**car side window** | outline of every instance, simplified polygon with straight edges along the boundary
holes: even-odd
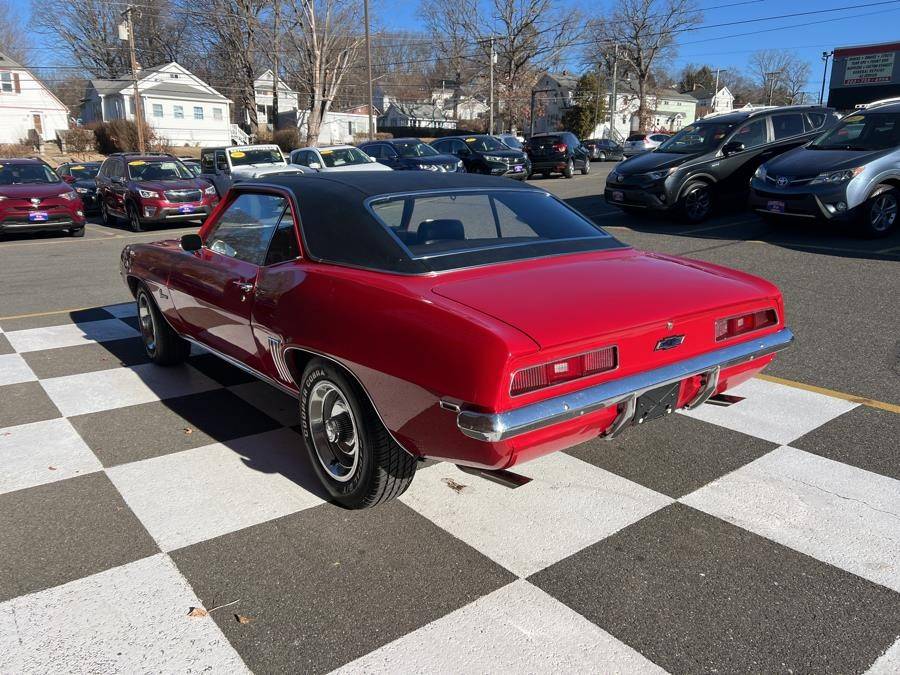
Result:
[[[215,151],[215,166],[217,170],[222,171],[228,171],[228,163],[224,151]]]
[[[813,131],[820,128],[824,125],[826,118],[826,114],[816,112],[805,113],[805,123],[807,131]]]
[[[226,208],[207,238],[206,244],[209,249],[222,255],[257,265],[262,265],[265,261],[269,245],[285,211],[288,202],[283,196],[261,193],[241,193]]]
[[[768,142],[767,122],[765,118],[757,118],[746,123],[736,130],[730,141],[742,142],[746,150],[763,145]]]
[[[267,266],[299,258],[300,252],[291,209],[287,207],[284,211],[272,237],[264,264]]]
[[[375,159],[383,159],[382,149],[382,145],[378,144],[373,145],[365,146],[362,150]]]
[[[771,116],[774,136],[775,141],[804,134],[805,132],[804,123],[802,114],[798,113],[786,113]]]
[[[382,150],[382,158],[387,159],[392,159],[398,157],[398,153],[394,149],[393,147],[387,144],[384,144],[381,146]]]
[[[438,141],[433,141],[430,145],[436,150],[440,153],[446,153],[451,152],[450,145],[449,141],[445,141],[437,140]]]
[[[214,153],[210,152],[201,153],[201,169],[202,173],[213,174],[215,169],[214,158]]]
[[[120,160],[116,159],[110,161],[110,165],[108,175],[111,178],[124,178],[124,163]]]

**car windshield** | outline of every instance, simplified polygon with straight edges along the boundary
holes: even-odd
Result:
[[[882,150],[900,146],[900,113],[872,113],[851,115],[843,119],[840,124],[811,143],[808,147],[815,150],[844,150],[871,151]]]
[[[188,163],[184,163],[184,166],[195,176],[199,176],[201,172],[201,168],[199,164],[192,162]]]
[[[369,156],[357,148],[342,148],[330,149],[326,148],[319,151],[326,167],[332,168],[351,165],[359,165],[371,163]]]
[[[698,123],[686,127],[657,147],[656,152],[680,154],[692,154],[704,152],[714,149],[727,135],[734,126],[733,124],[717,123]]]
[[[258,148],[256,149],[228,150],[232,166],[242,166],[264,164],[284,164],[285,160],[279,148]]]
[[[99,165],[76,165],[68,167],[68,173],[77,180],[89,180],[95,178],[99,171]]]
[[[468,147],[477,152],[504,150],[506,150],[510,148],[494,137],[488,136],[479,136],[477,137],[468,137],[464,139]]]
[[[193,174],[178,160],[135,160],[128,162],[128,167],[129,177],[133,180],[144,181],[187,179],[193,178]]]
[[[430,146],[420,141],[399,141],[392,144],[393,147],[400,156],[405,158],[428,157],[440,154]]]
[[[523,145],[516,137],[512,136],[504,136],[499,139],[507,146],[512,149],[522,149]]]
[[[439,269],[466,266],[467,254],[479,254],[489,250],[527,248],[527,254],[507,253],[504,258],[532,257],[574,250],[594,250],[619,244],[610,235],[551,195],[541,190],[498,190],[428,193],[377,198],[370,202],[370,208],[382,224],[399,242],[413,260],[433,261],[451,257],[456,261],[451,265],[439,262],[434,266]],[[492,257],[476,256],[480,264],[493,261]],[[580,248],[566,248],[573,242],[579,242]],[[562,251],[552,245],[565,244]]]
[[[0,185],[34,184],[39,183],[57,183],[61,182],[60,178],[51,170],[43,164],[2,164],[0,167]]]

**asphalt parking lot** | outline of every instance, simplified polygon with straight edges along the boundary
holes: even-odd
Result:
[[[195,231],[184,227],[141,233],[89,223],[85,238],[27,234],[0,242],[0,672],[227,670],[314,672],[472,672],[588,670],[610,672],[784,671],[897,672],[900,667],[900,236],[867,241],[830,226],[806,222],[771,225],[735,204],[702,226],[627,215],[606,204],[601,194],[608,166],[595,165],[589,177],[534,179],[635,247],[706,260],[766,277],[781,286],[796,344],[739,392],[746,400],[729,408],[707,407],[625,435],[613,443],[594,441],[521,467],[534,481],[515,491],[477,480],[443,463],[424,466],[401,501],[365,513],[345,512],[325,502],[299,452],[292,401],[201,352],[186,367],[161,376],[142,358],[128,291],[118,276],[118,255],[125,244]]]

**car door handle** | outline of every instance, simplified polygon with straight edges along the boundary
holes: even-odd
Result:
[[[240,282],[236,281],[235,284],[241,292],[242,294],[246,295],[252,292],[254,288],[254,284],[252,283]]]

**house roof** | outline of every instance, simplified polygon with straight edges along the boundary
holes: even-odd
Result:
[[[552,73],[548,72],[547,76],[565,88],[576,89],[579,80],[579,76],[567,72],[559,73]]]
[[[691,102],[696,102],[697,98],[689,93],[681,93],[674,89],[664,88],[655,91],[657,98],[680,100]]]
[[[395,108],[402,114],[410,118],[430,120],[446,120],[453,119],[446,116],[441,108],[435,105],[429,104],[409,104],[392,102],[391,105]]]
[[[144,94],[155,94],[165,96],[180,97],[188,99],[193,99],[223,101],[229,100],[222,95],[204,91],[185,84],[169,82],[162,82],[144,90]]]
[[[91,86],[101,95],[110,95],[118,93],[123,90],[126,86],[130,86],[130,83],[126,84],[124,80],[92,79],[90,82]]]
[[[0,67],[11,68],[19,68],[24,69],[24,67],[12,58],[1,52],[0,53]]]

